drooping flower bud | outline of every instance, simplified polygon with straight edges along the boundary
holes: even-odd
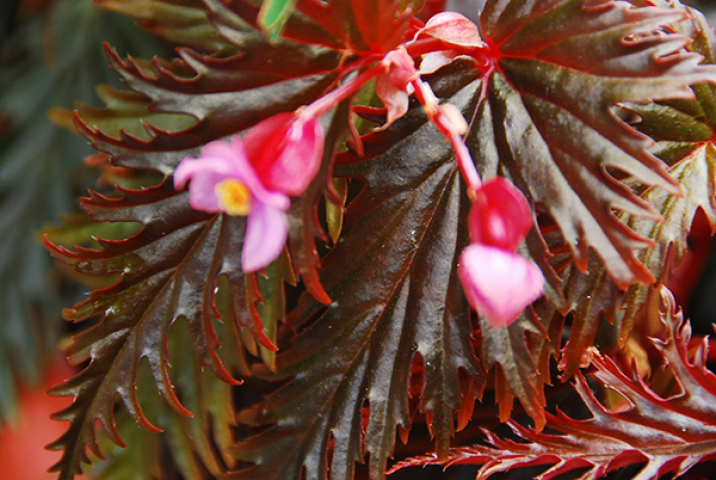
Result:
[[[496,177],[483,183],[482,187],[475,192],[475,197],[469,219],[469,231],[472,242],[497,247],[514,252],[524,239],[532,226],[533,222],[532,214],[529,203],[520,190],[516,188],[513,184],[501,177]]]
[[[323,128],[319,121],[313,118],[305,118],[298,114],[289,112],[278,114],[264,120],[251,128],[243,138],[248,158],[261,181],[267,189],[280,192],[290,196],[297,196],[304,192],[319,170],[324,148],[324,135]]]
[[[469,303],[492,328],[503,328],[512,323],[524,309],[542,294],[544,286],[544,277],[539,267],[516,252],[533,224],[532,213],[528,202],[520,190],[500,176],[484,182],[474,193],[475,199],[469,216],[469,230],[472,243],[462,252],[458,269],[458,274]]]

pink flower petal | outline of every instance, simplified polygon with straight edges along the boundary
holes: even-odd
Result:
[[[322,125],[316,119],[308,119],[304,121],[299,120],[292,124],[286,135],[287,143],[273,167],[269,172],[265,181],[267,186],[292,196],[300,195],[306,190],[320,168],[324,147],[324,134]]]
[[[293,196],[303,193],[315,176],[320,167],[324,145],[323,127],[316,119],[304,119],[292,112],[274,115],[252,127],[243,138],[249,159],[261,181],[267,189],[281,192]]]
[[[409,83],[418,78],[419,74],[416,68],[413,60],[404,48],[399,48],[389,52],[382,61],[384,65],[388,68],[387,76],[392,84],[399,90],[407,91]]]
[[[404,115],[408,111],[409,103],[409,96],[407,92],[395,87],[387,75],[382,75],[376,78],[375,89],[376,93],[387,109],[387,120],[385,127],[391,124],[396,120]]]
[[[459,13],[453,12],[442,12],[430,18],[426,24],[418,33],[420,35],[425,34],[442,40],[445,42],[464,47],[479,47],[484,45],[479,33],[477,26],[471,21]]]
[[[267,266],[281,254],[288,234],[288,222],[284,211],[270,206],[261,202],[255,202],[248,217],[247,229],[241,256],[242,268],[245,272],[251,272],[259,270]]]
[[[454,50],[447,50],[443,51],[431,52],[424,56],[420,64],[419,73],[422,75],[427,75],[435,72],[444,66],[452,62],[460,53]]]
[[[409,96],[413,89],[411,82],[419,78],[419,74],[416,68],[413,60],[404,48],[399,48],[389,52],[382,61],[387,71],[381,74],[376,77],[375,92],[388,110],[387,121],[384,128],[391,124],[407,112],[409,104]]]
[[[523,311],[528,306],[542,295],[544,284],[544,278],[540,269],[533,263],[518,254],[494,247],[472,243],[462,253],[458,270],[458,274],[469,303],[486,321],[493,328],[502,328],[511,324]]]
[[[507,180],[501,177],[496,177],[483,183],[482,187],[476,191],[476,197],[470,213],[469,224],[470,237],[472,242],[498,247],[510,251],[515,251],[525,238],[532,226],[533,222],[532,212],[529,203],[522,192]]]
[[[213,213],[221,212],[215,192],[216,185],[227,178],[242,178],[241,172],[242,166],[249,166],[240,143],[235,145],[222,141],[216,141],[208,144],[202,149],[200,156],[196,159],[188,157],[182,160],[175,170],[174,175],[174,187],[178,190],[183,189],[187,182],[191,179],[190,192],[190,203],[192,208]]]
[[[216,185],[227,178],[236,178],[245,184],[253,196],[257,198],[262,202],[285,211],[290,205],[290,200],[280,192],[272,192],[266,189],[248,161],[242,139],[236,135],[230,142],[220,141],[211,142],[202,148],[199,158],[185,157],[174,171],[174,188],[181,191],[190,179],[190,205],[195,209],[215,213],[221,212],[215,190]]]

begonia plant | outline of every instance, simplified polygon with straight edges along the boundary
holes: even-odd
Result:
[[[62,453],[51,471],[61,480],[87,475],[97,479],[282,479],[487,478],[497,474],[526,478],[660,478],[666,474],[697,476],[716,455],[716,378],[709,368],[709,337],[694,334],[674,296],[693,223],[704,217],[709,233],[716,231],[716,32],[700,12],[675,0],[490,0],[470,18],[444,9],[445,1],[407,0],[95,0],[93,5],[128,17],[176,48],[150,60],[121,55],[107,42],[103,52],[125,88],[99,87],[105,109],[77,103],[75,111],[51,109],[50,118],[87,139],[95,151],[85,162],[101,169],[100,183],[80,201],[85,217],[43,229],[42,242],[64,271],[91,287],[89,296],[61,312],[75,327],[62,346],[76,373],[49,391],[73,402],[51,418],[67,422],[65,432],[47,447]]]

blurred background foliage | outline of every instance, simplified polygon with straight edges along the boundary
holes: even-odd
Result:
[[[38,382],[47,362],[54,359],[60,336],[69,328],[61,318],[61,309],[76,300],[85,287],[78,287],[53,268],[48,254],[37,240],[36,232],[45,225],[57,222],[59,216],[78,212],[78,198],[85,195],[88,187],[97,188],[98,172],[84,164],[83,159],[94,151],[84,139],[52,124],[46,112],[55,107],[73,108],[74,103],[99,104],[95,89],[100,84],[119,85],[118,76],[110,69],[102,51],[102,42],[107,41],[122,53],[149,58],[172,51],[124,16],[102,10],[90,0],[26,0],[4,2],[0,14],[0,163],[0,309],[0,423],[13,417],[16,407],[15,400],[18,381],[32,386]],[[74,223],[78,229],[85,227],[80,220]],[[78,238],[90,238],[85,230]]]

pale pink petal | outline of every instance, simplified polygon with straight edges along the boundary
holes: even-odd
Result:
[[[492,328],[502,328],[508,326],[522,313],[525,308],[541,296],[544,288],[544,278],[540,269],[533,263],[518,254],[498,248],[477,244],[471,244],[463,251],[458,268],[458,274],[469,303]]]
[[[210,143],[203,147],[199,158],[185,157],[176,168],[174,174],[174,183],[175,189],[179,190],[183,189],[187,182],[191,179],[209,172],[222,177],[222,179],[228,177],[234,177],[240,169],[240,167],[230,146],[227,142],[221,141],[216,141]],[[211,156],[206,154],[207,150],[211,152]]]
[[[419,78],[419,74],[412,59],[405,49],[401,47],[389,52],[382,61],[386,71],[376,77],[375,91],[387,109],[387,122],[384,127],[388,126],[407,112],[409,104],[409,96],[413,90],[411,83]]]
[[[420,77],[413,60],[404,48],[398,48],[389,52],[382,61],[384,65],[388,68],[387,76],[392,84],[399,90],[407,91],[409,83]]]
[[[288,234],[288,223],[285,212],[260,202],[255,202],[248,217],[247,227],[241,259],[242,263],[242,269],[246,272],[251,272],[259,270],[267,266],[281,254]]]
[[[447,50],[443,51],[431,52],[424,56],[420,64],[419,73],[422,75],[427,75],[435,72],[444,66],[452,62],[460,53],[454,50]]]
[[[190,179],[190,203],[193,209],[216,213],[221,212],[215,192],[216,185],[227,178],[239,178],[241,171],[241,162],[236,159],[237,155],[228,143],[221,141],[216,141],[208,144],[203,148],[199,158],[195,159],[190,157],[183,159],[176,168],[174,174],[174,188],[181,191]]]
[[[408,93],[394,86],[387,75],[382,75],[376,78],[375,89],[376,93],[387,109],[387,122],[384,127],[386,127],[402,116],[408,111],[409,103],[409,97]]]
[[[442,40],[445,42],[464,47],[480,47],[484,45],[479,33],[477,26],[471,21],[462,15],[455,12],[442,12],[430,18],[426,24],[418,33],[418,35],[428,35]]]
[[[190,193],[190,203],[193,209],[216,213],[221,211],[215,192],[216,185],[227,178],[232,178],[242,181],[250,191],[252,196],[267,204],[279,209],[286,210],[290,205],[290,200],[284,195],[278,192],[271,192],[265,188],[249,163],[240,137],[234,136],[230,142],[220,141],[211,142],[202,148],[199,158],[195,159],[188,157],[181,161],[174,173],[174,189],[181,190],[191,180],[189,187]]]
[[[471,241],[500,248],[511,251],[515,251],[525,238],[532,226],[533,222],[532,212],[529,203],[522,192],[509,181],[501,177],[496,177],[483,183],[482,187],[475,192],[475,199],[469,216],[469,228]]]

